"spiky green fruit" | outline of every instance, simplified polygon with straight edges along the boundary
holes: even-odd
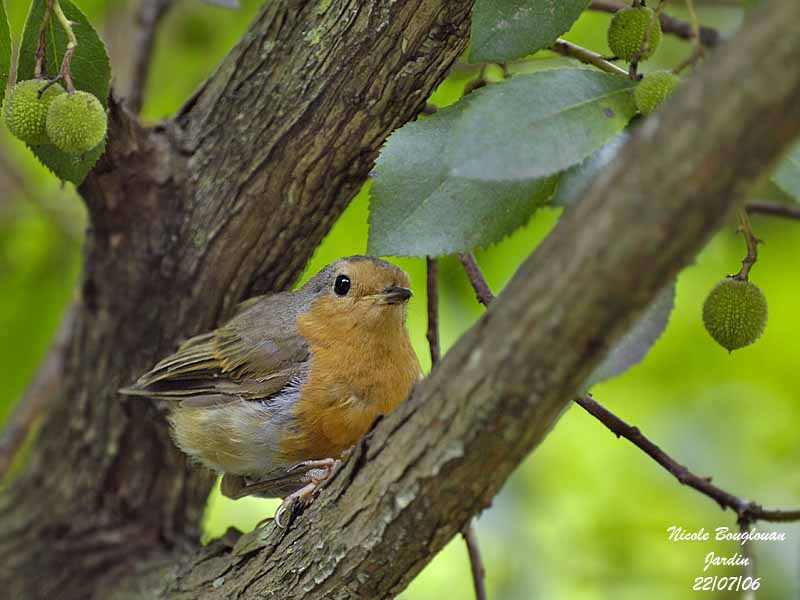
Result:
[[[634,92],[634,96],[637,108],[640,113],[647,115],[656,110],[677,88],[680,82],[680,77],[669,71],[658,71],[647,75],[638,85]]]
[[[711,337],[730,352],[755,342],[763,332],[767,321],[767,301],[759,287],[748,281],[743,281],[733,278],[725,278],[714,287],[706,299],[703,308],[703,322]]]
[[[660,44],[662,33],[659,17],[648,7],[632,7],[617,11],[612,18],[607,35],[608,44],[614,56],[629,62],[639,54],[647,34],[647,48],[637,59],[643,61],[651,57]]]
[[[65,94],[57,98],[51,103],[47,114],[46,127],[48,135],[53,144],[66,153],[75,155],[85,153],[98,145],[105,137],[107,129],[107,116],[101,103],[93,94],[82,91],[77,91],[71,94]]]
[[[38,145],[50,143],[46,130],[46,119],[49,106],[56,97],[65,93],[64,89],[58,84],[51,85],[40,96],[39,91],[45,86],[46,82],[41,80],[26,80],[18,83],[10,90],[3,103],[3,113],[6,124],[13,135],[23,141],[31,145]]]

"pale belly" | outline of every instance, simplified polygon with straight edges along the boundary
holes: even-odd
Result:
[[[281,475],[294,464],[281,450],[282,441],[295,427],[293,410],[296,405],[298,392],[292,390],[264,402],[240,399],[218,407],[188,408],[177,407],[171,414],[169,419],[173,426],[173,436],[178,446],[191,457],[216,472],[250,476],[254,478],[269,478]]]

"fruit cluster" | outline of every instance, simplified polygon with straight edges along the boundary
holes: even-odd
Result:
[[[607,39],[609,47],[616,58],[631,62],[641,62],[650,58],[658,49],[662,36],[662,32],[659,16],[651,9],[644,6],[623,8],[615,13],[609,26]],[[634,96],[638,111],[645,115],[652,113],[674,92],[681,79],[671,71],[658,71],[645,76],[636,89]]]
[[[83,91],[68,93],[57,83],[48,85],[46,81],[38,80],[28,80],[17,83],[10,91],[3,104],[3,114],[6,124],[13,135],[32,146],[47,144],[52,144],[67,154],[81,155],[98,146],[106,136],[107,126],[107,116],[101,103],[93,94]]]

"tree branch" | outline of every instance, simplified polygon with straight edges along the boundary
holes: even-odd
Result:
[[[752,202],[746,205],[747,212],[751,214],[758,214],[782,217],[793,219],[800,220],[800,207],[796,207],[789,205],[766,202]]]
[[[127,105],[132,114],[139,114],[142,109],[158,30],[161,22],[174,3],[174,0],[141,0],[136,16],[136,24],[133,66],[130,88],[127,100]]]
[[[593,399],[590,395],[575,398],[576,403],[601,422],[618,437],[624,437],[643,451],[677,479],[681,484],[686,485],[717,502],[723,510],[730,509],[736,513],[738,520],[749,523],[756,520],[788,522],[800,520],[800,510],[769,510],[756,503],[736,496],[712,484],[710,477],[701,477],[694,474],[686,467],[679,463],[649,439],[636,427],[628,424]]]
[[[494,296],[477,263],[473,254],[469,253],[460,253],[459,259],[463,266],[473,288],[476,294],[477,300],[486,307],[494,300]]]

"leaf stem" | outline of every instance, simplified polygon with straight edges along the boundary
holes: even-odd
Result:
[[[628,73],[626,70],[612,63],[599,54],[571,42],[559,38],[550,49],[554,52],[580,61],[593,66],[608,73],[619,75],[627,77]]]
[[[742,266],[740,270],[733,278],[742,281],[748,281],[750,271],[752,267],[757,261],[757,246],[761,241],[754,234],[746,208],[743,207],[738,209],[738,215],[740,223],[738,231],[744,235],[747,247],[747,254],[742,261]]]
[[[45,12],[39,31],[38,38],[38,42],[34,72],[34,76],[36,79],[40,79],[45,75],[46,43],[46,31],[50,18],[53,7],[54,0],[48,0],[46,5]]]
[[[74,84],[71,72],[71,63],[73,56],[78,44],[77,39],[72,28],[72,24],[66,17],[62,9],[58,0],[54,0],[53,9],[56,17],[67,35],[68,41],[60,72],[58,78],[64,80],[66,86],[67,92],[71,94],[75,92]]]

